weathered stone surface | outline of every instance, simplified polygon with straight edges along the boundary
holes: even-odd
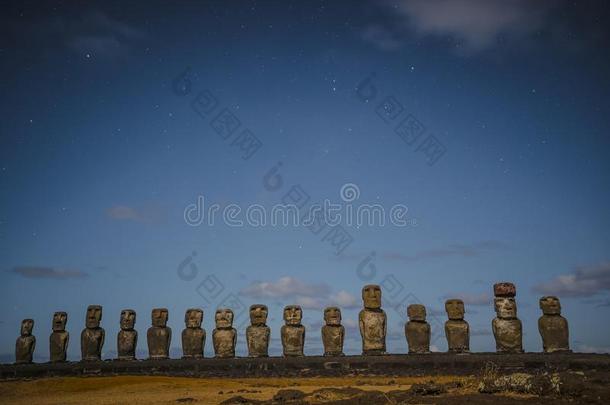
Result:
[[[387,320],[385,312],[381,308],[381,288],[377,285],[365,285],[362,290],[362,296],[364,307],[359,314],[359,328],[362,339],[363,355],[380,355],[385,354],[386,350]]]
[[[248,355],[251,357],[267,357],[270,339],[270,329],[266,324],[268,314],[268,310],[267,306],[260,304],[251,305],[249,310],[251,323],[246,330],[246,336],[248,351]]]
[[[131,309],[125,309],[121,311],[120,320],[120,330],[117,335],[117,344],[118,360],[135,360],[135,355],[137,343],[138,335],[137,331],[134,329],[136,320],[136,312]]]
[[[96,361],[101,360],[101,353],[105,338],[105,333],[104,329],[100,327],[102,316],[102,306],[98,305],[91,305],[87,307],[86,322],[86,327],[81,334],[81,356],[83,361]]]
[[[65,330],[68,318],[67,312],[55,312],[53,316],[52,327],[52,332],[49,338],[50,360],[52,362],[62,362],[66,361],[67,349],[69,341],[69,333]]]
[[[216,327],[213,331],[213,342],[215,353],[215,357],[220,358],[230,358],[235,357],[235,350],[237,335],[236,330],[232,327],[233,323],[234,315],[231,309],[222,308],[217,310],[215,314],[215,321]]]
[[[551,355],[543,353],[533,353],[498,355],[494,353],[472,353],[467,356],[460,356],[450,353],[432,353],[425,356],[414,356],[405,354],[380,356],[345,356],[332,358],[320,356],[251,358],[247,357],[226,359],[209,358],[201,359],[178,359],[127,361],[110,361],[98,362],[93,366],[86,362],[44,363],[20,365],[8,364],[0,365],[0,380],[76,376],[86,375],[94,369],[97,376],[134,375],[159,375],[207,378],[214,377],[234,378],[263,377],[287,377],[344,376],[348,377],[373,375],[393,377],[398,376],[445,375],[479,375],[487,364],[493,364],[495,371],[502,373],[513,373],[520,371],[535,373],[550,372],[554,373],[562,370],[583,371],[594,369],[602,371],[610,371],[610,354],[556,353]]]
[[[493,319],[492,324],[493,333],[496,341],[496,351],[500,353],[518,353],[523,352],[522,345],[522,326],[521,322],[517,317],[517,312],[515,299],[511,297],[495,297],[494,304],[497,317]]]
[[[281,328],[281,337],[283,349],[283,355],[287,357],[304,356],[305,327],[301,324],[302,318],[302,310],[300,306],[296,305],[289,305],[284,308],[283,317],[285,324]]]
[[[409,353],[430,353],[430,326],[426,321],[426,310],[424,306],[419,304],[413,304],[408,306],[407,310],[407,314],[410,320],[405,324],[405,333],[408,345]]]
[[[185,324],[186,328],[182,331],[182,338],[183,358],[203,358],[206,334],[204,329],[201,328],[204,314],[203,310],[196,308],[191,308],[186,311],[185,316]]]
[[[149,355],[149,359],[164,359],[169,358],[169,348],[171,343],[172,333],[171,328],[167,326],[168,316],[168,310],[165,308],[154,308],[151,313],[152,326],[147,330],[147,340]]]
[[[445,309],[448,315],[449,320],[445,322],[445,332],[448,344],[448,351],[454,353],[465,353],[469,352],[469,324],[464,319],[465,310],[463,301],[459,299],[450,299],[445,302]]]
[[[324,324],[321,331],[324,348],[324,356],[344,356],[343,347],[345,335],[345,329],[341,324],[342,317],[340,309],[337,307],[327,307],[324,311],[325,326]]]
[[[497,297],[515,297],[516,295],[516,288],[514,284],[509,282],[502,282],[494,284],[494,296]]]
[[[15,357],[15,362],[18,364],[23,364],[32,363],[33,355],[35,348],[36,344],[36,340],[32,333],[34,325],[34,319],[24,319],[21,324],[20,335],[16,340]]]
[[[540,299],[539,304],[544,314],[538,319],[538,327],[543,343],[543,350],[548,353],[564,351],[569,351],[569,332],[567,320],[561,316],[561,305],[558,298],[554,296],[545,296]]]

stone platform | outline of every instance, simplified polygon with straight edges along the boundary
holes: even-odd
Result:
[[[479,374],[492,364],[499,373],[525,372],[530,373],[543,372],[592,370],[603,371],[610,371],[610,354],[588,354],[574,353],[552,354],[535,353],[513,354],[477,353],[462,355],[443,353],[432,353],[416,355],[354,356],[332,357],[312,356],[288,358],[277,357],[263,358],[246,358],[185,360],[181,359],[125,361],[111,360],[91,362],[42,363],[22,365],[5,364],[0,366],[0,380],[74,376],[157,375],[165,376],[242,378],[247,377],[304,377],[327,376],[373,376],[472,375]]]

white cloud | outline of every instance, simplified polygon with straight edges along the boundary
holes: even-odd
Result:
[[[337,306],[343,309],[354,308],[359,307],[359,303],[356,297],[343,290],[333,294],[331,287],[327,284],[321,283],[314,284],[305,282],[293,277],[288,276],[280,278],[276,281],[253,282],[239,293],[249,298],[268,299],[284,299],[291,298],[293,303],[299,305],[305,309],[323,309],[328,306]]]
[[[606,262],[594,265],[577,266],[572,273],[560,275],[548,282],[539,284],[534,287],[534,291],[538,293],[552,295],[571,297],[586,297],[606,291],[610,291],[610,262]]]

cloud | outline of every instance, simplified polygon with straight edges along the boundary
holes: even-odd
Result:
[[[33,279],[75,279],[88,277],[88,274],[79,270],[58,269],[51,267],[29,266],[16,266],[11,271],[23,277]]]
[[[24,46],[33,49],[41,49],[44,55],[49,56],[59,49],[66,49],[76,53],[84,58],[112,60],[127,57],[133,50],[135,46],[147,38],[145,32],[129,24],[113,18],[107,14],[98,10],[91,10],[79,14],[75,14],[71,16],[61,15],[35,19],[14,21],[3,21],[9,30],[10,34]]]
[[[313,284],[305,282],[293,277],[288,276],[281,278],[274,282],[254,282],[240,291],[241,295],[251,298],[262,299],[282,299],[291,298],[294,303],[303,307],[303,309],[322,309],[328,306],[338,306],[344,309],[359,307],[359,303],[356,297],[347,292],[342,290],[338,292],[334,293],[329,285],[322,283]]]
[[[583,344],[579,344],[577,347],[577,352],[586,353],[610,353],[610,347],[590,346],[592,345]]]
[[[504,243],[497,241],[489,240],[468,245],[462,244],[453,244],[446,247],[419,251],[412,255],[407,255],[397,252],[386,252],[382,254],[382,257],[386,259],[407,262],[411,262],[429,259],[433,259],[458,256],[459,257],[475,257],[487,252],[507,248]]]
[[[456,44],[459,52],[468,54],[485,50],[496,45],[498,38],[516,40],[524,38],[538,32],[549,25],[549,14],[560,2],[521,0],[404,0],[396,2],[385,1],[386,9],[393,13],[393,24],[388,28],[376,25],[366,27],[363,34],[363,39],[386,51],[393,51],[400,48],[400,43],[412,33],[419,37],[451,38]]]
[[[486,293],[452,293],[444,295],[442,298],[445,300],[457,298],[462,300],[465,305],[482,306],[487,306],[491,305],[492,301],[491,296]],[[466,313],[468,310],[466,307]]]
[[[576,267],[571,273],[558,276],[548,282],[539,284],[533,287],[534,292],[547,295],[554,295],[568,297],[587,297],[610,290],[610,262],[606,262],[598,264]]]
[[[106,211],[107,216],[112,219],[148,223],[155,222],[161,218],[161,214],[160,209],[152,207],[146,208],[136,208],[124,205],[114,205]]]
[[[391,31],[378,24],[373,24],[366,27],[362,34],[362,39],[366,42],[368,42],[374,45],[378,48],[384,51],[395,51],[403,46],[403,42]]]

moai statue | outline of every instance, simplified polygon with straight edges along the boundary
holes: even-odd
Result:
[[[246,335],[249,357],[268,357],[268,350],[270,338],[270,329],[266,324],[268,314],[268,310],[267,306],[260,304],[253,304],[249,310],[251,323],[246,330]]]
[[[324,348],[324,356],[344,356],[343,347],[345,332],[345,330],[341,323],[342,318],[340,309],[337,307],[327,307],[324,311],[325,326],[324,324],[321,331]]]
[[[559,352],[566,352],[570,351],[569,346],[569,333],[567,320],[561,316],[561,305],[559,299],[554,296],[545,296],[540,299],[539,304],[544,314],[538,319],[538,327],[543,343],[543,350],[548,353]]]
[[[283,311],[283,318],[286,324],[281,327],[281,337],[283,349],[283,355],[287,357],[304,356],[305,328],[301,323],[302,319],[302,310],[300,306],[296,305],[287,305]]]
[[[493,333],[496,341],[496,351],[499,353],[522,353],[522,326],[521,322],[517,317],[517,311],[515,299],[516,291],[514,284],[510,283],[498,283],[494,285],[494,305],[497,316],[493,319],[492,324]]]
[[[426,310],[424,305],[418,304],[410,304],[407,309],[407,313],[409,320],[405,325],[405,333],[408,345],[409,353],[430,353],[430,326],[426,321]]]
[[[233,323],[234,315],[232,309],[222,308],[216,310],[215,317],[215,321],[216,327],[213,331],[213,344],[216,358],[230,358],[235,357],[235,350],[237,335],[236,329],[233,328]]]
[[[117,344],[118,360],[135,360],[135,355],[137,343],[138,335],[137,331],[134,328],[136,320],[136,312],[131,309],[125,309],[121,311],[120,318],[120,326],[121,330],[118,332],[117,339]]]
[[[205,342],[206,334],[204,329],[202,329],[203,315],[204,315],[203,310],[196,308],[191,308],[186,311],[185,316],[185,324],[186,328],[182,331],[182,338],[183,358],[187,359],[190,358],[197,358],[195,359],[203,358],[204,354],[203,354]]]
[[[24,319],[21,324],[20,335],[16,340],[15,359],[16,357],[15,364],[23,364],[32,363],[33,355],[35,349],[36,343],[35,336],[32,335],[32,331],[34,326],[34,319]]]
[[[362,297],[364,305],[364,309],[359,312],[359,328],[362,339],[363,355],[384,355],[386,351],[387,317],[385,313],[381,308],[381,288],[377,285],[365,285],[362,290]]]
[[[167,326],[168,316],[168,310],[165,308],[156,308],[152,310],[151,315],[152,326],[147,330],[147,339],[149,354],[149,358],[154,360],[167,359],[169,358],[169,351],[172,334],[171,328]]]
[[[50,357],[50,362],[62,362],[66,361],[67,353],[67,349],[69,341],[69,333],[65,330],[68,318],[66,312],[55,312],[53,316],[52,327],[52,332],[49,339]]]
[[[87,361],[97,361],[101,360],[101,353],[105,338],[105,333],[104,329],[100,327],[102,316],[102,306],[98,305],[91,305],[87,307],[86,322],[86,327],[81,334],[81,350],[82,360]]]
[[[448,344],[448,351],[451,353],[469,353],[469,324],[464,319],[465,310],[463,301],[459,299],[450,299],[445,302],[445,309],[449,318],[445,323],[445,332]]]

